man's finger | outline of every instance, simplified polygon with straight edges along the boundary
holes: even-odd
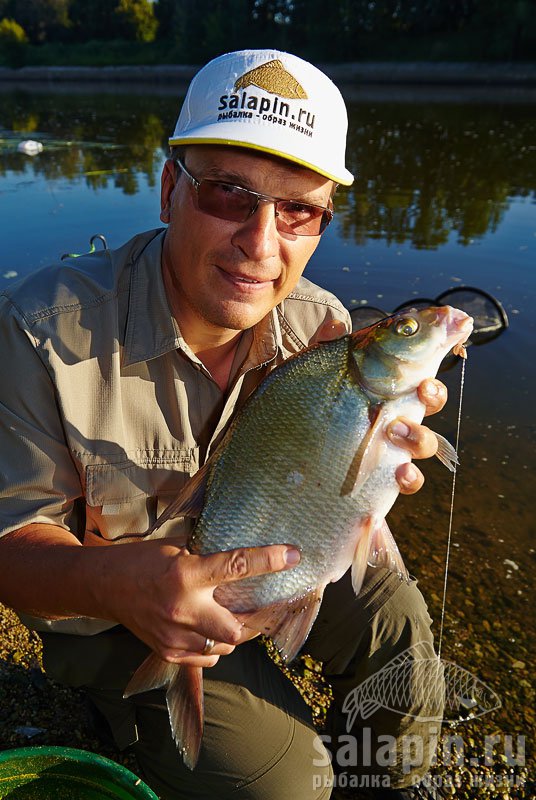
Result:
[[[424,482],[424,477],[421,471],[411,462],[408,462],[398,467],[395,474],[397,482],[399,486],[400,493],[406,495],[410,495],[415,493],[421,489]]]
[[[203,557],[200,566],[202,573],[202,581],[205,585],[214,586],[250,577],[283,570],[296,565],[300,559],[300,554],[298,550],[289,545],[273,545],[264,547],[248,548],[240,548]]]
[[[392,443],[408,451],[412,457],[420,459],[432,457],[437,452],[438,442],[434,433],[428,428],[418,424],[404,417],[399,417],[391,422],[387,427],[386,432],[388,437]]]
[[[426,406],[425,415],[426,416],[439,412],[445,406],[447,399],[447,388],[442,382],[436,379],[425,379],[419,386],[417,391],[420,401]]]
[[[320,342],[327,342],[332,341],[341,337],[347,333],[347,329],[345,323],[340,320],[333,319],[324,322],[317,334],[317,340]]]
[[[159,654],[162,659],[174,663],[182,663],[188,658],[188,663],[192,663],[192,659],[196,659],[200,662],[204,659],[204,664],[199,663],[200,666],[213,666],[213,664],[209,664],[209,660],[230,654],[235,648],[235,646],[220,642],[215,644],[214,648],[209,653],[205,654],[202,652],[205,640],[204,639],[199,649],[186,645],[182,648],[162,648]]]
[[[172,654],[167,657],[163,658],[163,660],[180,665],[194,666],[204,668],[209,668],[215,666],[221,656],[215,655],[203,656],[194,652],[182,651],[178,651],[175,655]]]

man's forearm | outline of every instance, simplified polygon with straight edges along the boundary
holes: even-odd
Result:
[[[38,523],[34,523],[7,534],[0,539],[0,563],[2,567],[2,577],[0,581],[0,601],[18,611],[49,619],[57,619],[82,616],[110,619],[110,613],[103,601],[105,594],[101,587],[110,566],[109,554],[101,552],[110,548],[83,548],[75,536],[59,526]]]

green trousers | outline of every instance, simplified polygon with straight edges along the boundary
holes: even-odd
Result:
[[[355,597],[348,574],[326,589],[317,619],[303,650],[322,662],[325,677],[332,686],[334,698],[325,730],[319,733],[313,726],[310,709],[292,684],[268,656],[265,647],[255,639],[236,648],[231,655],[220,658],[216,666],[204,671],[205,725],[199,763],[193,772],[186,768],[171,738],[164,692],[158,689],[123,700],[122,691],[133,673],[149,652],[147,647],[121,626],[94,636],[83,637],[51,633],[42,635],[44,667],[49,676],[60,683],[83,688],[109,723],[118,748],[133,747],[145,780],[163,800],[192,800],[196,798],[249,798],[253,800],[323,800],[331,795],[333,783],[345,772],[346,785],[403,787],[416,782],[426,773],[435,748],[434,734],[438,726],[422,721],[427,711],[419,706],[420,691],[414,691],[405,714],[381,704],[365,721],[358,716],[350,732],[346,730],[347,715],[341,710],[346,696],[403,651],[420,641],[432,642],[431,621],[423,598],[414,579],[408,585],[386,570],[369,570],[361,593]],[[417,755],[405,760],[407,741],[418,742]],[[396,742],[385,758],[385,741]]]

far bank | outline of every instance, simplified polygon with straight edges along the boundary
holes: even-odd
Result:
[[[356,62],[318,65],[339,85],[373,84],[409,86],[423,85],[460,86],[503,86],[536,87],[536,63],[496,62],[379,62]],[[190,81],[200,65],[134,65],[93,67],[81,66],[29,66],[18,68],[0,67],[0,82],[25,82],[66,83],[70,82],[113,83],[121,82],[136,83],[164,83],[176,84],[182,81]]]

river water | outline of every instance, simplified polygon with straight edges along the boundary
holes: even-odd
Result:
[[[470,725],[470,741],[480,740],[486,734],[525,736],[528,759],[534,740],[534,643],[536,620],[534,609],[536,428],[534,418],[536,375],[534,368],[536,284],[536,98],[508,93],[429,89],[424,93],[395,90],[348,91],[350,117],[348,165],[357,177],[353,186],[336,194],[336,219],[324,237],[305,275],[335,292],[351,310],[370,304],[388,312],[403,302],[423,297],[432,299],[451,287],[474,286],[496,297],[507,313],[510,327],[495,339],[469,348],[465,386],[446,609],[443,656],[476,674],[502,698],[502,708]],[[165,156],[166,141],[178,112],[181,91],[72,86],[0,87],[0,217],[2,224],[0,287],[64,254],[87,252],[89,236],[101,232],[113,248],[138,231],[159,226],[159,175]],[[426,462],[422,466],[428,480],[418,496],[399,499],[388,520],[411,572],[418,575],[438,631],[441,611],[452,478],[439,464]],[[433,427],[454,440],[460,379],[459,363],[441,373],[452,398],[443,413],[431,421]],[[17,152],[17,143],[28,138],[43,142],[43,152],[33,158]]]

